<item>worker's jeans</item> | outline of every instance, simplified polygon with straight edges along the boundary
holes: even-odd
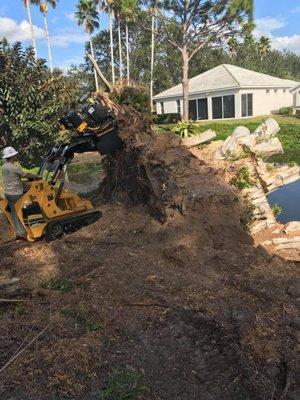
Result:
[[[23,237],[27,235],[27,233],[24,227],[18,218],[15,207],[16,202],[23,196],[21,195],[10,195],[6,194],[5,196],[7,200],[11,210],[11,217],[13,225],[15,230],[16,236],[18,236]]]

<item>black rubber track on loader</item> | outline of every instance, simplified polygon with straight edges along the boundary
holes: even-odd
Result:
[[[53,221],[49,222],[46,228],[46,232],[45,237],[48,242],[55,240],[62,236],[65,233],[69,233],[74,232],[80,229],[85,226],[89,225],[95,222],[100,219],[102,215],[101,211],[93,211],[86,213],[70,217],[57,219]]]

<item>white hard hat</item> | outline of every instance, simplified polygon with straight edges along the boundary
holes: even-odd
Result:
[[[5,159],[12,157],[18,154],[18,152],[12,147],[6,147],[5,149],[4,147],[3,154],[2,158]]]

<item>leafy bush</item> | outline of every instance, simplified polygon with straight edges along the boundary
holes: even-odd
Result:
[[[281,115],[292,115],[293,111],[293,108],[291,107],[283,107],[279,109],[278,114]]]
[[[163,124],[176,123],[181,120],[181,118],[180,114],[176,113],[170,113],[168,114],[157,114],[155,115],[155,119],[157,124]]]
[[[235,176],[231,179],[230,183],[236,187],[240,189],[244,189],[249,188],[253,186],[255,182],[250,175],[250,172],[247,166],[244,166],[240,168]]]
[[[27,166],[37,165],[43,157],[48,148],[53,146],[56,140],[58,132],[58,120],[65,112],[80,96],[81,89],[74,79],[63,75],[62,71],[56,70],[51,74],[42,59],[35,60],[33,51],[31,47],[23,50],[20,42],[10,45],[4,39],[0,44],[0,127],[2,146],[12,146],[19,150],[21,160]]]
[[[296,110],[295,116],[300,119],[300,110]]]
[[[192,122],[188,121],[180,121],[171,131],[177,134],[182,138],[186,138],[194,135],[197,131],[197,125]]]
[[[147,87],[141,86],[137,86],[131,85],[133,86],[125,86],[117,87],[116,85],[116,90],[111,94],[111,98],[115,101],[120,104],[130,105],[137,110],[143,113],[148,112],[150,115],[150,100]]]

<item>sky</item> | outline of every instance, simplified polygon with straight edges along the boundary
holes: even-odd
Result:
[[[286,49],[294,52],[300,56],[300,0],[255,0],[255,18],[256,28],[254,32],[255,37],[266,36],[271,39],[273,47],[280,50]],[[73,64],[80,64],[84,58],[84,46],[87,36],[81,27],[78,27],[74,16],[77,0],[60,0],[55,10],[50,9],[48,13],[49,28],[51,37],[54,65],[62,68],[66,70]],[[0,39],[4,36],[11,42],[17,41],[22,41],[26,45],[31,44],[31,36],[28,22],[27,21],[27,13],[22,0],[0,0]],[[38,56],[47,59],[47,46],[45,38],[44,23],[38,8],[35,6],[31,6],[33,23],[37,39],[37,44]],[[107,28],[107,18],[105,16],[99,25],[103,29]]]

